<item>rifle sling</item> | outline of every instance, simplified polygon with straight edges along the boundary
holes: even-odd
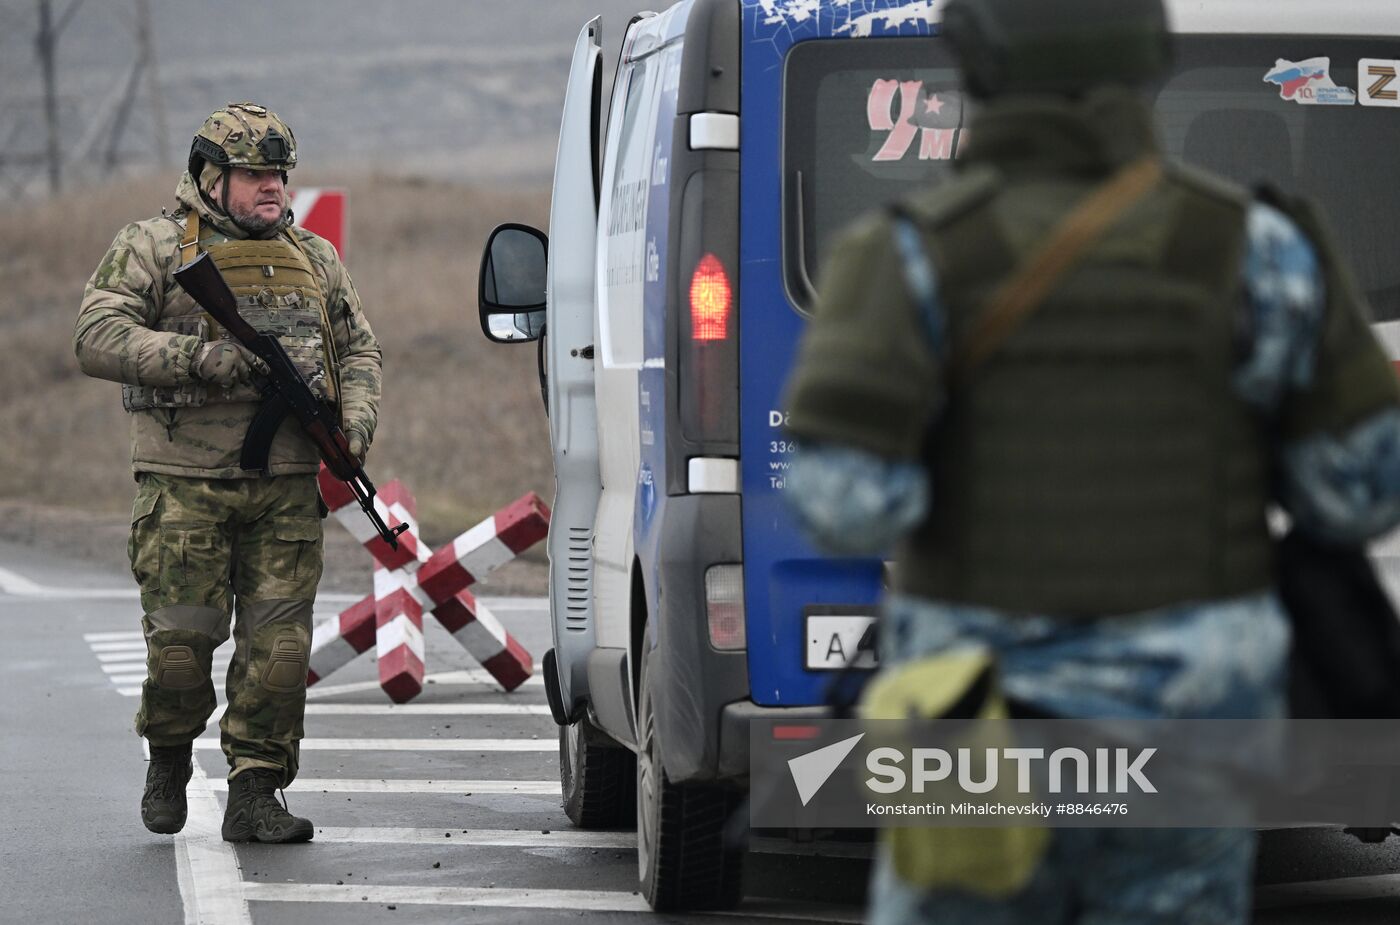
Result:
[[[1155,187],[1163,175],[1162,165],[1156,156],[1148,156],[1129,164],[1091,194],[1063,219],[1011,277],[993,293],[986,308],[976,319],[952,360],[953,378],[964,381],[994,354],[1000,347],[1035,310],[1064,275],[1093,243],[1121,216]]]

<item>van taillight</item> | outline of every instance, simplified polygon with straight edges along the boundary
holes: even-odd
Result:
[[[695,458],[732,459],[738,456],[739,356],[741,305],[737,220],[739,199],[737,170],[705,170],[697,171],[687,180],[682,198],[681,237],[675,276],[674,315],[676,319],[677,392],[681,439],[671,448],[676,462],[668,481],[668,491],[688,493],[688,462]]]
[[[727,339],[731,322],[733,302],[731,283],[723,265],[717,257],[707,252],[698,263],[691,278],[690,290],[691,336],[696,341],[721,341]]]

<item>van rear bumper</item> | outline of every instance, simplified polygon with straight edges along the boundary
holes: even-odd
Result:
[[[750,726],[753,721],[772,721],[784,723],[803,723],[829,718],[829,710],[823,706],[777,707],[756,705],[750,701],[740,701],[723,707],[720,722],[718,778],[726,782],[747,782],[750,769]]]
[[[749,777],[749,723],[756,718],[800,721],[826,715],[822,706],[764,707],[753,704],[749,684],[747,651],[718,651],[710,645],[705,607],[704,573],[711,565],[742,563],[741,510],[739,495],[684,495],[668,497],[655,548],[660,551],[650,611],[657,616],[643,645],[654,646],[648,656],[658,740],[667,777],[673,783],[706,782],[743,786]]]

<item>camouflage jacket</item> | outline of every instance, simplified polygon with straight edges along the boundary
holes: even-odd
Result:
[[[179,208],[172,214],[130,224],[119,233],[87,285],[74,331],[74,348],[84,374],[133,386],[180,387],[194,382],[192,366],[203,341],[198,335],[157,331],[161,319],[193,311],[192,302],[173,280],[186,214],[197,209],[207,244],[240,239],[247,236],[203,201],[187,172],[176,190]],[[256,477],[238,466],[245,433],[259,403],[250,401],[140,410],[131,412],[132,471],[210,478]],[[278,233],[293,236],[311,262],[324,296],[340,370],[341,408],[346,432],[358,431],[368,443],[373,438],[382,383],[380,347],[366,319],[350,276],[329,241],[289,224]],[[272,475],[316,472],[318,452],[297,423],[289,419],[273,442],[268,464]]]

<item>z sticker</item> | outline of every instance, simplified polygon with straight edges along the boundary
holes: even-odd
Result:
[[[1274,67],[1263,78],[1265,82],[1278,86],[1281,98],[1302,105],[1356,105],[1357,93],[1349,88],[1336,86],[1330,75],[1330,57],[1314,57],[1297,63],[1278,58]]]
[[[1383,59],[1361,59],[1358,64],[1359,101],[1362,106],[1394,107],[1400,108],[1400,61]]]

